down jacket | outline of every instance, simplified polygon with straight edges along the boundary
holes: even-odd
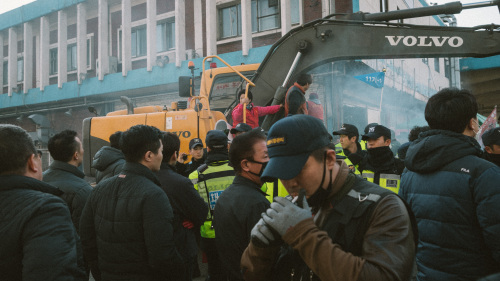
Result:
[[[121,174],[106,180],[96,186],[88,200],[83,211],[80,226],[81,238],[85,257],[96,280],[121,280],[136,281],[161,280],[177,280],[183,269],[183,262],[176,249],[173,236],[173,212],[166,194],[160,187],[160,182],[153,172],[142,164],[127,162],[124,166]]]
[[[65,201],[70,209],[72,220],[78,233],[79,233],[79,223],[81,215],[87,199],[90,195],[92,190],[91,186],[84,180],[84,173],[80,171],[77,167],[67,163],[55,160],[50,166],[48,170],[43,173],[43,181],[52,185],[64,192],[61,196]]]
[[[125,164],[125,159],[123,153],[118,149],[107,146],[103,146],[95,155],[92,163],[92,167],[97,170],[96,173],[96,184],[103,180],[111,177],[120,173],[124,164]]]
[[[70,213],[64,201],[57,196],[63,193],[58,189],[41,181],[28,177],[16,175],[0,176],[0,275],[0,279],[4,281],[25,280],[88,280],[83,267],[83,259],[79,242],[78,236],[71,221]]]
[[[407,169],[402,176],[400,194],[408,203],[416,216],[419,232],[419,242],[417,254],[418,280],[475,280],[480,277],[500,271],[500,207],[500,168],[493,164],[480,158],[481,151],[476,139],[450,131],[432,130],[421,134],[409,147],[405,160]]]

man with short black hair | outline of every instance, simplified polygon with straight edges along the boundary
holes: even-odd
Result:
[[[228,280],[244,280],[240,270],[240,261],[244,250],[248,245],[250,241],[250,233],[255,224],[259,221],[262,213],[269,208],[270,204],[266,197],[266,193],[261,190],[262,182],[260,177],[269,159],[267,151],[265,134],[259,129],[255,129],[238,136],[233,140],[229,152],[229,160],[236,173],[234,180],[230,186],[222,193],[217,201],[214,211],[214,222],[216,234],[216,244],[223,268],[227,274]]]
[[[222,268],[215,243],[215,232],[213,224],[213,211],[219,197],[227,187],[229,187],[233,181],[235,173],[233,168],[229,165],[228,154],[228,140],[227,136],[224,132],[217,130],[211,130],[207,132],[205,141],[207,148],[207,154],[206,163],[202,165],[188,176],[193,183],[195,188],[210,207],[210,211],[204,223],[200,228],[201,240],[201,248],[207,257],[208,265],[208,274],[211,281],[226,280],[226,274]]]
[[[292,280],[409,280],[412,272],[415,250],[414,230],[407,210],[402,200],[395,194],[381,188],[354,175],[343,161],[337,160],[331,138],[321,120],[307,115],[295,115],[278,121],[269,130],[267,143],[270,160],[262,175],[263,181],[279,177],[290,194],[296,197],[295,204],[285,198],[277,197],[270,207],[251,231],[252,238],[241,259],[243,274],[247,281]]]
[[[65,202],[59,196],[64,192],[42,181],[42,170],[41,155],[36,149],[32,139],[24,129],[13,125],[0,124],[0,211],[1,215],[0,224],[0,271],[2,280],[88,280],[83,265],[83,260],[78,235],[72,222],[70,212]]]
[[[404,162],[394,157],[394,155],[390,147],[391,143],[391,131],[387,127],[380,125],[375,125],[368,128],[368,132],[362,136],[363,140],[367,141],[367,152],[364,158],[360,163],[358,167],[361,173],[362,177],[391,191],[398,193],[400,186],[400,181],[401,175],[404,169]]]
[[[311,85],[313,81],[312,79],[312,75],[305,73],[298,75],[297,81],[288,89],[285,98],[285,116],[296,114],[308,114],[307,104],[305,96],[306,91],[308,90]]]
[[[109,136],[110,146],[103,146],[95,155],[92,163],[92,167],[97,170],[96,173],[96,183],[116,175],[120,173],[125,162],[124,156],[120,148],[120,141],[122,133],[121,131],[118,131]]]
[[[186,270],[183,277],[178,281],[188,281],[192,280],[193,270],[197,263],[198,246],[196,240],[196,235],[200,227],[203,223],[208,213],[207,205],[194,188],[192,182],[188,179],[175,171],[175,165],[180,147],[180,141],[178,136],[171,132],[165,132],[162,139],[163,147],[163,158],[160,170],[156,173],[163,189],[167,195],[172,206],[174,216],[173,225],[174,238],[177,249],[183,258],[186,266]]]
[[[189,153],[191,156],[191,160],[188,164],[184,164],[185,159],[187,159],[187,153],[181,153],[178,157],[176,164],[176,169],[178,173],[186,177],[187,177],[201,165],[205,162],[206,155],[206,151],[203,147],[203,141],[199,138],[192,138],[189,143]]]
[[[84,173],[77,168],[82,164],[84,151],[82,144],[75,131],[69,130],[65,130],[50,138],[48,144],[48,148],[51,155],[54,160],[49,167],[43,174],[43,181],[57,187],[64,192],[61,196],[67,204],[70,210],[73,222],[78,233],[81,214],[88,198],[92,190],[91,186],[84,180]]]
[[[425,117],[431,130],[420,134],[418,139],[410,145],[405,160],[406,170],[402,177],[400,195],[411,207],[417,220],[419,232],[419,242],[417,256],[418,280],[476,280],[483,276],[497,272],[500,268],[500,214],[498,206],[500,199],[500,168],[494,164],[480,158],[482,151],[475,137],[480,128],[477,119],[478,106],[475,98],[469,91],[452,88],[446,88],[433,95],[428,101],[425,110]]]
[[[362,150],[361,146],[359,142],[359,134],[358,129],[354,125],[344,123],[339,131],[334,131],[333,135],[340,135],[340,144],[342,148],[342,151],[336,153],[338,159],[343,159],[351,170],[356,174],[360,174],[358,167],[358,165],[364,157],[367,151]]]
[[[124,132],[122,136],[121,148],[125,156],[126,162],[120,174],[102,182],[95,187],[85,206],[80,223],[81,237],[85,255],[94,277],[98,280],[121,280],[125,276],[130,279],[139,280],[179,280],[184,270],[184,262],[177,251],[173,234],[173,212],[166,193],[162,190],[160,182],[154,173],[160,170],[163,156],[162,152],[163,148],[161,140],[164,136],[157,128],[145,125],[136,125]]]
[[[498,166],[500,166],[500,128],[496,127],[498,128],[493,128],[487,131],[482,135],[482,139],[484,146],[484,151],[483,158],[497,165]]]

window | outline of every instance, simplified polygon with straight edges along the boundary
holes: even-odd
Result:
[[[450,64],[451,64],[450,60],[452,59],[449,58],[444,58],[445,76],[446,78],[450,79],[451,77],[451,71],[450,66],[451,68]]]
[[[175,49],[175,22],[173,21],[166,21],[164,22],[158,23],[156,28],[157,36],[156,40],[157,44],[157,52],[163,52]]]
[[[57,65],[58,57],[58,50],[57,48],[53,48],[52,50],[51,48],[49,54],[50,58],[49,75],[54,75],[58,73],[58,63]]]
[[[436,72],[440,72],[440,69],[439,58],[434,58],[434,68]]]
[[[219,12],[220,26],[219,31],[220,29],[220,38],[225,38],[239,36],[242,34],[241,19],[241,4],[236,5],[220,9]]]
[[[8,83],[8,62],[4,62],[3,65],[3,86],[6,86]]]
[[[71,44],[73,45],[68,45],[67,50],[67,71],[73,71],[77,70],[77,45],[75,44]]]
[[[300,7],[299,9],[300,1],[298,0],[292,0],[290,1],[291,7],[290,6],[291,14],[291,23],[294,24],[299,24],[300,22]]]
[[[131,38],[132,44],[131,49],[132,57],[136,57],[145,56],[147,53],[147,33],[146,28],[147,27],[143,26],[132,30],[131,34]]]
[[[17,61],[17,81],[19,82],[24,80],[24,58],[19,58]]]
[[[252,10],[251,9],[252,17],[252,32],[259,32],[272,29],[280,28],[280,22],[281,24],[280,15],[280,6],[278,0],[254,0],[251,2]]]

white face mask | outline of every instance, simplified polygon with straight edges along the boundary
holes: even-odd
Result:
[[[478,131],[476,131],[473,129],[472,129],[474,133],[475,133],[474,138],[478,139],[479,137],[478,135],[480,126],[477,119],[474,119],[474,121],[475,121],[477,125]]]

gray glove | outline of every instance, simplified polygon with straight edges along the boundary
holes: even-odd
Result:
[[[270,207],[262,217],[263,221],[272,228],[276,231],[282,236],[285,234],[288,229],[294,226],[300,222],[304,220],[312,217],[312,213],[304,195],[303,199],[303,207],[305,208],[300,208],[290,201],[284,198],[280,197],[275,197],[273,202]]]
[[[257,246],[262,248],[265,247],[271,246],[276,239],[275,238],[271,230],[264,222],[262,218],[261,218],[253,228],[251,231],[251,241]]]

